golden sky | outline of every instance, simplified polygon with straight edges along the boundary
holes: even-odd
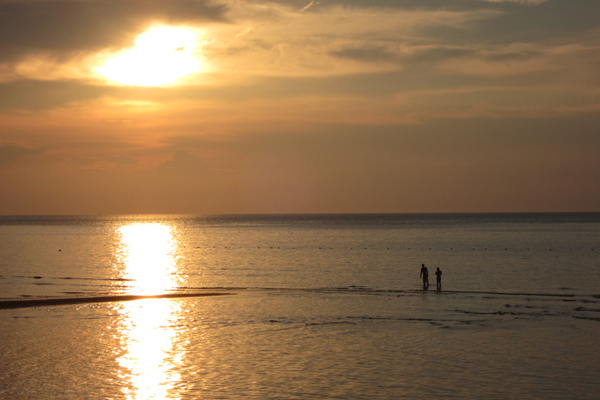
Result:
[[[266,213],[600,211],[600,0],[392,0],[304,1],[171,0],[0,0],[0,214]]]

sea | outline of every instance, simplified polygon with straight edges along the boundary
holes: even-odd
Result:
[[[518,213],[514,214],[193,215],[50,216],[0,216],[0,399],[521,399],[600,399],[600,213]],[[429,270],[429,287],[424,286],[420,275],[422,264]],[[442,271],[439,289],[435,272]]]

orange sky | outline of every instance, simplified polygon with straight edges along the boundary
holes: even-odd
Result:
[[[0,214],[262,213],[600,211],[600,2],[593,0],[414,0],[292,1],[92,0],[0,1]]]

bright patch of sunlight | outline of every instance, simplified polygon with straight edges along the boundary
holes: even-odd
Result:
[[[140,35],[135,42],[135,46],[106,61],[104,65],[95,70],[113,81],[128,85],[151,86],[157,86],[172,83],[178,79],[192,73],[199,72],[200,68],[200,63],[193,53],[196,43],[196,34],[190,30],[174,27],[155,27]]]

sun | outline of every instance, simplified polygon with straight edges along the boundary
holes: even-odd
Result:
[[[200,62],[193,54],[196,43],[196,33],[190,30],[176,27],[155,27],[138,36],[132,49],[127,50],[107,60],[103,66],[95,69],[101,74],[112,81],[128,85],[151,86],[158,86],[173,83],[180,78],[200,70]]]

